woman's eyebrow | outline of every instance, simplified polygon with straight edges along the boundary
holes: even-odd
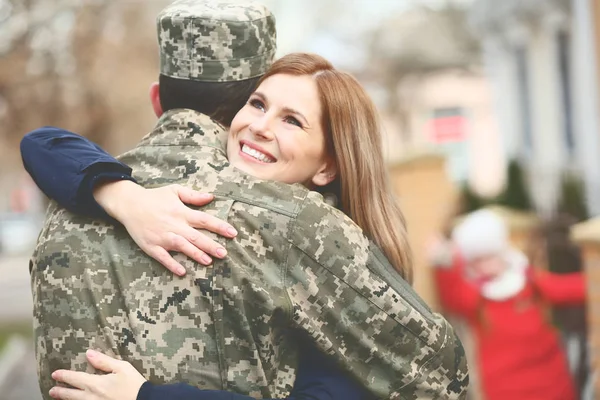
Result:
[[[294,114],[298,116],[304,120],[305,125],[309,126],[308,119],[299,111],[290,107],[282,107],[282,111],[289,113]],[[252,95],[260,98],[263,102],[268,103],[268,100],[266,95],[261,92],[257,91],[255,91]]]
[[[294,114],[302,118],[307,125],[308,125],[308,121],[306,117],[299,111],[289,107],[284,107],[281,109],[285,112]]]
[[[265,102],[267,102],[267,97],[261,92],[255,91],[252,95],[259,97],[259,98]]]

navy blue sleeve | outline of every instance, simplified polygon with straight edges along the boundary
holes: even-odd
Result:
[[[369,400],[373,399],[362,386],[340,370],[329,357],[322,354],[311,346],[305,346],[293,390],[287,400]],[[249,396],[218,390],[203,390],[184,384],[153,385],[149,382],[145,382],[138,393],[137,400],[249,400],[254,398]]]
[[[96,144],[81,136],[62,129],[50,127],[44,127],[28,133],[22,140],[20,146],[23,165],[38,187],[50,198],[56,200],[58,204],[75,213],[98,217],[108,217],[104,211],[93,198],[93,190],[95,185],[103,181],[128,180],[136,181],[131,176],[131,168],[117,160]]]

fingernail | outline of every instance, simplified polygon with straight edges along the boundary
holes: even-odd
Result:
[[[212,261],[212,260],[209,256],[205,255],[204,254],[201,258],[202,262],[207,265],[211,263]]]
[[[57,391],[54,387],[50,389],[49,394],[49,395],[53,397],[57,394],[56,391]]]
[[[185,268],[181,267],[182,268],[177,268],[176,273],[180,276],[181,276],[185,275],[186,271]]]
[[[54,380],[55,379],[58,377],[58,373],[56,371],[52,373],[51,376]]]
[[[97,354],[97,352],[93,350],[90,349],[86,351],[86,353],[87,357],[92,358],[96,356]]]
[[[216,251],[217,255],[220,257],[225,257],[227,255],[227,251],[223,248],[218,248]]]
[[[226,231],[228,235],[232,236],[236,236],[238,234],[237,230],[232,227],[228,227]]]

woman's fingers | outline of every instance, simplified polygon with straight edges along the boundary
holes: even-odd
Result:
[[[232,238],[238,234],[235,228],[226,222],[216,217],[202,211],[190,209],[190,208],[186,206],[187,216],[187,220],[191,227],[204,229],[219,235]],[[179,185],[171,185],[170,188],[175,191],[183,203],[198,206],[202,206],[211,202],[215,197],[211,194],[199,192]],[[206,249],[202,249],[208,252]]]
[[[108,374],[98,375],[66,370],[57,370],[51,375],[55,380],[73,387],[69,388],[56,386],[49,391],[51,397],[64,400],[111,400],[116,399],[131,400],[135,399],[145,379],[130,363],[116,359],[96,351],[89,350],[85,353],[89,363],[98,370],[109,372]]]
[[[89,393],[87,393],[81,390],[68,388],[64,387],[55,386],[49,391],[49,395],[54,399],[67,400],[91,400],[91,397],[89,397]]]
[[[191,242],[187,239],[179,235],[173,234],[171,241],[171,250],[177,251],[182,253],[200,263],[207,266],[212,263],[212,258],[202,250],[211,250],[215,251],[215,247],[222,247],[200,232],[195,232],[199,234],[197,241],[199,245]],[[211,246],[209,242],[215,243]],[[192,231],[196,231],[194,229],[190,228]]]
[[[90,364],[95,368],[102,371],[110,373],[116,372],[120,369],[120,365],[121,361],[97,351],[91,350],[91,349],[86,352],[86,356]]]
[[[83,372],[67,370],[57,370],[52,373],[52,378],[57,381],[67,384],[75,388],[80,389],[85,389],[89,387],[97,376],[95,375]]]
[[[201,250],[206,255],[211,255],[218,258],[224,258],[227,254],[226,249],[220,244],[214,240],[204,233],[193,228],[186,227],[182,230],[181,235],[190,243],[196,248]],[[204,262],[200,261],[197,257],[190,255],[192,254],[185,253],[189,256],[204,264]]]
[[[238,234],[235,228],[226,222],[216,217],[202,211],[190,209],[189,210],[186,217],[191,227],[204,229],[219,235],[231,238],[235,237]]]
[[[210,231],[218,235],[230,238],[235,236],[237,232],[230,224],[202,211],[192,209],[185,204],[202,205],[212,201],[213,195],[198,192],[178,185],[171,185],[166,187],[151,189],[143,189],[143,197],[138,193],[136,189],[125,193],[131,193],[121,207],[121,220],[134,241],[139,245],[141,249],[172,272],[180,276],[185,275],[186,271],[182,265],[174,259],[169,252],[175,251],[182,253],[203,265],[209,265],[213,262],[211,257],[222,258],[227,254],[226,249],[204,232],[199,231],[198,228]]]
[[[153,258],[174,274],[181,276],[186,274],[185,268],[173,258],[169,251],[173,251],[180,252],[193,259],[199,263],[207,266],[212,263],[212,258],[186,239],[178,235],[171,233],[168,240],[168,245],[156,245],[142,248],[149,256]]]
[[[179,197],[181,201],[187,204],[198,206],[202,206],[207,204],[214,200],[214,195],[197,191],[178,185],[173,185],[173,189],[175,190]]]
[[[179,263],[169,254],[167,250],[159,246],[153,246],[152,248],[144,250],[148,255],[156,260],[166,268],[170,271],[179,276],[185,275],[186,271],[184,267]]]

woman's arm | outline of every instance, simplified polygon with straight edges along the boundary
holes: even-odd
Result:
[[[204,390],[182,383],[162,385],[154,385],[147,381],[127,362],[119,361],[100,353],[87,351],[88,360],[95,368],[111,374],[101,376],[80,372],[60,370],[53,373],[53,378],[60,382],[70,384],[74,389],[56,387],[51,390],[52,397],[59,399],[76,398],[82,400],[104,399],[109,400],[252,400],[250,396],[219,390]],[[297,378],[291,393],[287,400],[365,400],[371,399],[361,386],[337,368],[330,358],[320,353],[313,346],[302,349]]]
[[[330,358],[319,352],[312,345],[304,348],[294,387],[287,400],[366,400],[373,399],[363,387],[337,367]],[[203,390],[184,384],[162,385],[153,385],[146,381],[140,389],[136,400],[249,400],[254,398],[249,396],[216,390]]]
[[[36,184],[46,195],[70,211],[79,214],[98,217],[106,217],[106,213],[97,203],[92,195],[95,185],[102,182],[126,180],[136,181],[131,175],[131,168],[121,163],[96,144],[81,136],[58,128],[50,127],[43,127],[27,134],[22,140],[20,146],[23,163],[25,168]]]
[[[94,192],[94,196],[108,214],[123,224],[134,241],[144,252],[161,263],[168,269],[178,275],[185,275],[185,269],[170,255],[169,250],[180,252],[202,264],[209,265],[212,261],[209,254],[223,259],[227,254],[224,247],[196,228],[204,229],[230,238],[237,235],[237,231],[229,224],[207,213],[187,207],[184,203],[198,205],[209,203],[214,196],[196,192],[180,185],[171,185],[158,188],[146,189],[130,181],[121,181],[99,185]]]
[[[62,206],[73,212],[94,217],[113,217],[124,225],[134,240],[142,250],[179,276],[185,274],[185,270],[167,251],[180,251],[205,266],[213,262],[209,255],[222,258],[226,255],[226,249],[195,228],[204,229],[230,238],[238,234],[232,226],[209,214],[187,207],[184,203],[199,206],[209,203],[214,197],[177,185],[151,189],[145,189],[137,185],[131,175],[131,169],[117,160],[97,145],[82,136],[58,128],[44,127],[27,134],[21,142],[21,150],[24,166],[40,189],[49,197],[54,199]]]
[[[404,398],[413,399],[423,397],[456,400],[465,398],[468,382],[468,370],[464,350],[451,325],[440,315],[433,312],[406,281],[398,273],[379,249],[363,233],[361,229],[342,213],[325,205],[321,198],[307,198],[299,212],[290,235],[291,248],[288,255],[285,273],[285,288],[291,303],[290,312],[294,326],[308,334],[316,347],[333,357],[343,369],[349,372],[377,398],[386,399]]]

